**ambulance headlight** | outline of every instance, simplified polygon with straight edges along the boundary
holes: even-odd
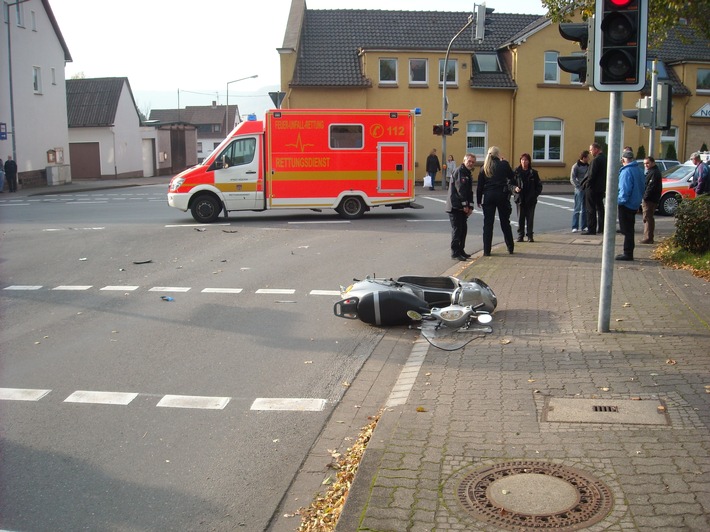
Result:
[[[173,192],[177,190],[181,187],[185,180],[184,178],[174,178],[171,182],[169,188],[169,192]]]

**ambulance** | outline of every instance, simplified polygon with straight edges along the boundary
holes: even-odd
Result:
[[[267,111],[263,121],[251,120],[240,123],[203,163],[188,169],[172,178],[168,193],[168,204],[184,212],[190,211],[197,223],[213,223],[223,212],[225,217],[237,211],[262,211],[276,209],[333,209],[346,219],[357,219],[373,207],[383,206],[395,209],[422,207],[414,203],[414,127],[416,110],[364,110],[284,109]]]

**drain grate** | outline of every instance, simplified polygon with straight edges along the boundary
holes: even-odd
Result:
[[[466,510],[478,519],[508,530],[522,531],[551,529],[572,531],[583,529],[604,519],[611,511],[613,504],[613,496],[610,490],[604,483],[583,471],[558,464],[536,461],[514,461],[503,463],[474,472],[466,476],[459,486],[457,492],[459,501]]]
[[[618,413],[619,411],[619,407],[617,406],[611,406],[593,405],[592,410],[594,412],[607,412]]]

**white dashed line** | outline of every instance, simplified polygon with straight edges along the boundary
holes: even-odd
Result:
[[[186,396],[182,395],[166,395],[155,405],[159,407],[180,408],[213,409],[224,409],[231,399],[227,397]]]
[[[126,405],[130,404],[138,395],[137,393],[110,392],[100,391],[84,391],[80,390],[73,393],[63,401],[69,403],[86,403],[93,404]]]
[[[425,338],[420,337],[414,344],[409,357],[402,370],[398,379],[393,388],[385,406],[386,408],[404,405],[413,387],[428,350],[429,344]]]
[[[0,400],[32,401],[38,401],[47,395],[52,390],[32,389],[2,388],[0,388]]]
[[[244,290],[241,288],[205,288],[200,292],[205,293],[216,293],[235,294],[239,294]]]
[[[120,285],[110,285],[108,286],[103,287],[99,290],[104,291],[134,291],[140,288],[139,286],[135,285],[128,285],[124,286]]]
[[[312,290],[308,293],[311,295],[336,296],[340,296],[341,294],[339,290]]]
[[[187,292],[192,288],[190,287],[174,287],[160,286],[156,286],[158,287],[153,287],[149,289],[149,291],[154,292]]]
[[[91,285],[61,285],[51,289],[53,290],[76,291],[83,291],[88,290],[93,286]]]
[[[322,411],[325,407],[327,401],[323,399],[293,398],[258,398],[251,404],[251,410],[280,411]]]
[[[43,287],[40,285],[10,285],[12,286],[5,287],[4,290],[15,290],[22,291],[27,290],[31,291],[35,290],[39,290]]]
[[[295,289],[259,289],[254,293],[259,294],[293,294],[295,293]]]

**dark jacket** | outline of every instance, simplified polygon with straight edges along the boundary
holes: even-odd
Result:
[[[473,207],[473,177],[471,171],[462,163],[454,172],[449,188],[449,192],[446,203],[446,212],[452,212],[452,210],[463,210],[464,207]]]
[[[17,165],[15,161],[11,159],[7,160],[4,164],[4,171],[8,178],[13,178],[17,173]]]
[[[521,190],[520,192],[515,194],[515,202],[527,205],[532,205],[537,203],[537,197],[542,193],[543,186],[538,173],[535,169],[530,167],[525,171],[522,166],[518,166],[514,172],[516,184]]]
[[[603,153],[599,153],[593,160],[591,163],[587,180],[583,187],[585,190],[590,188],[593,192],[604,194],[606,189],[607,156]]]
[[[495,203],[501,196],[505,196],[509,197],[515,186],[514,172],[507,161],[494,158],[493,176],[487,177],[485,174],[483,168],[481,168],[478,178],[476,193],[478,205],[482,205],[484,195],[491,197]]]
[[[426,172],[432,175],[436,174],[441,168],[439,160],[437,156],[432,154],[427,157],[426,162]]]
[[[645,188],[643,196],[643,200],[652,203],[659,204],[662,193],[662,179],[661,172],[657,165],[655,165],[649,169],[646,175]]]

